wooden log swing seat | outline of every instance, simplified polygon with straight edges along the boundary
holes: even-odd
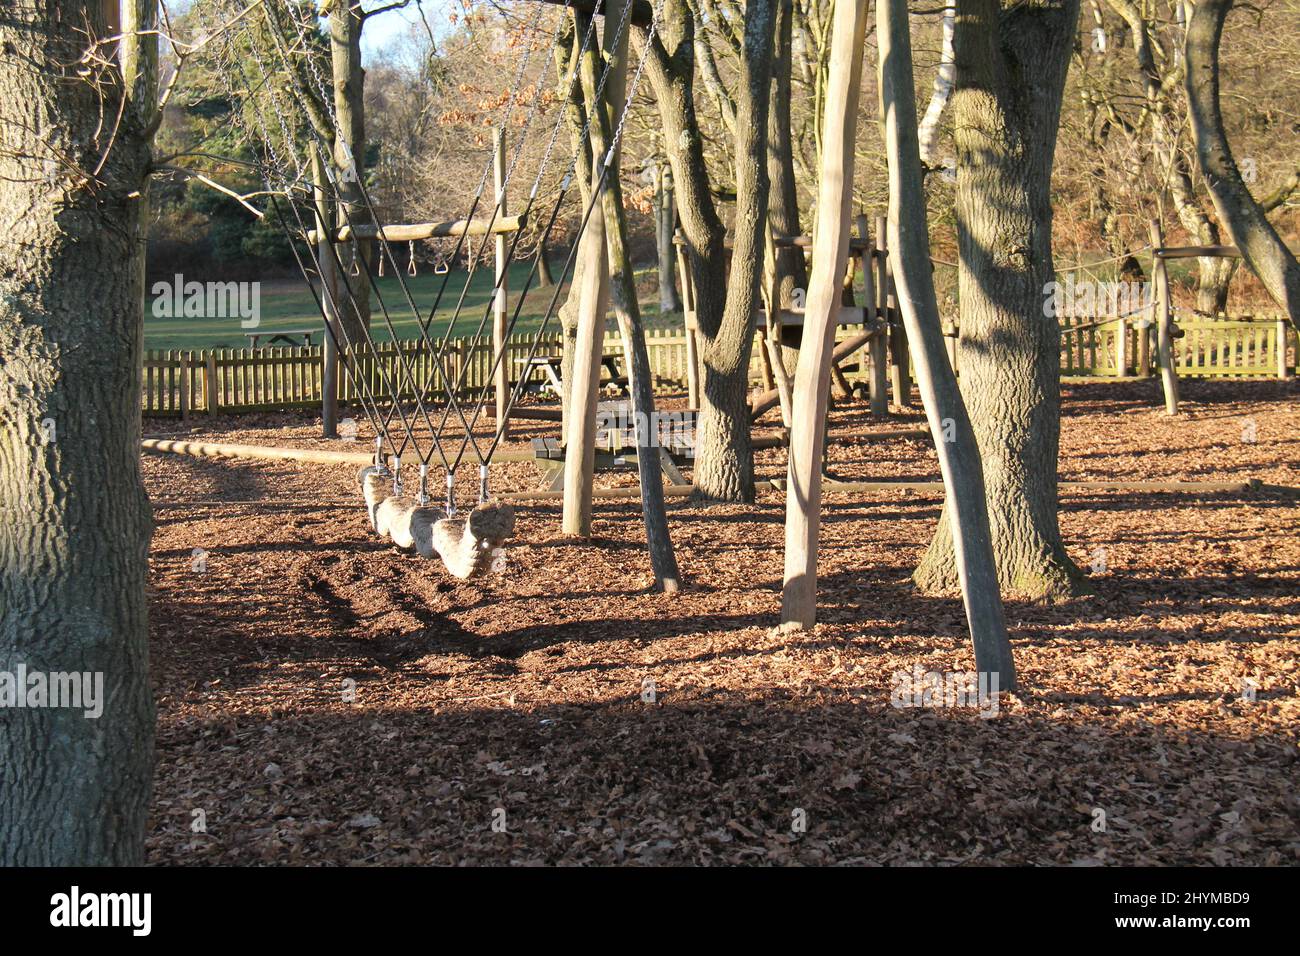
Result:
[[[498,500],[485,501],[465,515],[452,514],[443,508],[428,504],[422,491],[418,498],[387,491],[393,476],[385,467],[372,465],[361,469],[359,477],[373,530],[403,550],[413,550],[424,559],[439,557],[450,574],[461,579],[476,577],[490,570],[502,556],[503,546],[514,530],[515,508]]]

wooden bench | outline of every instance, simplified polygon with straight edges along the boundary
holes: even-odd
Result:
[[[602,471],[636,468],[638,461],[638,454],[631,416],[631,402],[611,402],[598,404],[598,415],[617,422],[616,427],[606,427],[598,431],[595,458],[595,470]],[[657,446],[660,469],[672,485],[688,485],[678,466],[694,461],[695,454],[693,438],[695,422],[695,412],[663,412],[674,417],[668,421],[683,428],[673,428]],[[563,490],[566,451],[563,443],[555,436],[531,439],[532,451],[548,491]]]
[[[313,343],[313,336],[322,332],[321,328],[302,329],[264,330],[260,331],[243,333],[249,340],[250,348],[258,348],[260,338],[266,337],[270,345],[278,341],[282,341],[290,345],[298,345],[297,339],[301,338],[303,346],[310,347]]]
[[[523,368],[523,379],[528,383],[541,371],[542,377],[540,382],[526,384],[525,389],[536,393],[544,391],[549,388],[557,397],[563,394],[563,385],[561,377],[562,356],[534,356],[517,360]],[[628,377],[620,373],[617,356],[607,355],[601,358],[602,370],[608,373],[608,377],[602,380],[602,388],[614,388],[621,394],[627,394]]]

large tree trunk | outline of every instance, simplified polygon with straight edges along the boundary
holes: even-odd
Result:
[[[114,65],[104,70],[99,83],[79,70],[88,28],[98,37],[113,34],[99,0],[15,0],[0,23],[0,197],[0,473],[5,515],[0,524],[0,672],[89,673],[102,676],[102,715],[89,719],[82,708],[16,708],[11,700],[0,712],[0,865],[118,865],[142,863],[144,831],[152,778],[154,711],[149,683],[145,586],[151,517],[139,470],[144,235],[141,228],[156,80],[156,39],[134,31],[157,29],[147,2],[128,9],[132,95],[118,125],[104,120],[118,115],[125,83]]]
[[[1189,26],[1186,41],[1186,88],[1191,122],[1200,164],[1220,219],[1225,222],[1245,261],[1273,298],[1287,312],[1293,324],[1300,328],[1300,264],[1283,242],[1242,179],[1227,142],[1220,109],[1218,55],[1224,22],[1234,0],[1199,0]]]
[[[1050,180],[1065,76],[1079,12],[1078,0],[1050,0],[1002,7],[998,0],[960,0],[956,28],[957,91],[954,100],[958,160],[957,211],[960,260],[960,351],[961,387],[980,448],[999,575],[1004,589],[1034,599],[1061,597],[1086,589],[1085,581],[1064,550],[1057,517],[1057,463],[1059,439],[1059,329],[1057,319],[1044,316],[1044,293],[1054,276],[1051,242]],[[926,591],[949,591],[959,584],[947,508],[914,579]]]
[[[703,406],[700,410],[694,481],[698,495],[708,499],[748,502],[754,498],[753,460],[748,399],[748,370],[753,338],[753,313],[757,307],[767,209],[766,124],[771,68],[775,0],[750,0],[745,9],[743,47],[737,89],[736,183],[737,189],[732,267],[727,278],[723,226],[713,202],[693,100],[694,24],[683,0],[665,0],[662,27],[647,49],[647,70],[655,89],[674,177],[678,211],[694,277],[700,355],[704,369]]]

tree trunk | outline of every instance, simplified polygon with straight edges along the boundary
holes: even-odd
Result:
[[[661,161],[656,163],[654,171],[655,186],[654,213],[655,218],[659,309],[661,315],[682,312],[683,308],[676,281],[676,251],[673,243],[676,227],[676,213],[673,192],[671,165]]]
[[[359,6],[334,3],[329,16],[334,103],[338,126],[334,138],[334,164],[341,205],[338,215],[338,227],[373,225],[373,217],[362,193],[366,145],[364,106],[364,71],[361,64],[361,40],[364,18]],[[339,318],[351,342],[361,342],[371,320],[369,275],[366,264],[374,264],[374,240],[358,240],[338,248],[341,261],[349,268],[338,278],[342,295]]]
[[[0,714],[0,866],[140,865],[153,770],[154,709],[148,677],[146,570],[152,520],[139,469],[144,236],[142,222],[156,94],[156,32],[155,8],[146,2],[127,7],[127,77],[110,65],[97,80],[79,71],[87,29],[107,37],[107,4],[62,0],[16,0],[0,22],[0,125],[5,141],[0,160],[0,370],[0,484],[6,513],[0,531],[0,672],[99,674],[102,715],[88,719],[83,708],[5,706]],[[125,89],[132,92],[119,124],[104,121],[118,115]]]
[[[767,207],[766,127],[776,0],[750,0],[744,11],[743,55],[739,59],[735,161],[737,192],[732,263],[728,279],[723,245],[724,229],[713,202],[693,100],[694,24],[683,0],[665,0],[661,31],[649,41],[647,71],[655,88],[673,172],[678,211],[695,281],[699,350],[704,372],[703,402],[699,417],[694,483],[700,498],[749,503],[754,497],[753,463],[747,395],[749,362],[753,338],[753,315],[757,305]]]
[[[609,297],[617,315],[629,361],[629,382],[632,395],[644,524],[657,591],[676,592],[680,587],[680,576],[668,527],[659,458],[660,444],[654,428],[653,377],[636,293],[635,276],[627,246],[627,222],[623,208],[617,146],[612,137],[624,106],[629,33],[624,32],[617,46],[607,29],[605,53],[611,75],[601,102],[595,100],[596,70],[583,67],[584,96],[596,109],[591,126],[592,156],[603,157],[608,166],[600,194],[609,276]],[[606,10],[607,24],[624,15],[621,6],[632,0],[614,0]],[[597,412],[594,397],[588,409],[573,408],[573,414]]]
[[[773,235],[796,236],[801,234],[797,181],[794,169],[791,106],[792,32],[792,0],[777,0],[777,21],[774,29],[775,55],[773,66],[772,93],[768,129],[768,169],[770,184],[768,217]],[[805,257],[801,249],[787,246],[776,249],[772,265],[777,280],[774,284],[778,308],[790,308],[795,305],[795,289],[806,290],[808,279]],[[793,374],[803,327],[795,325],[782,327],[783,360],[789,373]]]
[[[1078,0],[1055,0],[1001,7],[999,0],[963,0],[959,3],[955,40],[958,85],[954,100],[958,166],[957,204],[961,304],[960,383],[980,449],[999,576],[1004,589],[1032,599],[1049,599],[1082,592],[1087,585],[1062,545],[1057,515],[1057,466],[1059,439],[1059,326],[1055,317],[1044,317],[1044,291],[1054,278],[1051,243],[1050,179],[1065,76],[1079,12]],[[916,583],[925,591],[951,591],[959,583],[947,508],[935,536],[915,574]]]
[[[549,257],[549,249],[545,237],[540,237],[539,244],[538,271],[536,288],[540,290],[549,289],[555,285],[555,280]]]
[[[564,26],[554,52],[554,59],[560,95],[565,103],[565,120],[575,157],[573,176],[579,187],[580,204],[579,215],[589,205],[592,176],[590,141],[582,134],[586,121],[586,105],[581,83],[576,80],[582,46],[591,22],[591,14],[574,9]],[[557,311],[562,336],[561,381],[562,435],[569,435],[569,414],[580,304],[585,281],[583,272],[584,256],[579,252],[574,259],[569,286],[564,303]]]
[[[818,206],[813,265],[805,315],[804,346],[800,349],[792,396],[786,499],[784,572],[781,611],[782,621],[810,629],[816,621],[817,564],[820,524],[823,449],[837,314],[840,303],[841,281],[849,251],[849,224],[853,195],[856,132],[864,40],[867,21],[867,0],[839,0],[834,7],[831,38],[831,78],[827,85],[818,186]]]
[[[1231,153],[1223,126],[1219,95],[1219,49],[1224,22],[1234,0],[1199,0],[1188,28],[1185,47],[1186,67],[1185,83],[1191,121],[1198,157],[1219,218],[1225,223],[1244,260],[1296,327],[1300,329],[1300,264],[1281,239],[1246,186]]]

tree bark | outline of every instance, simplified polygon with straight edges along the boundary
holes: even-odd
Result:
[[[1063,547],[1057,515],[1057,465],[1059,442],[1059,328],[1057,318],[1044,316],[1045,291],[1054,278],[1051,242],[1050,180],[1065,76],[1080,10],[1077,0],[1047,0],[1003,5],[999,0],[959,0],[955,36],[957,86],[954,102],[958,171],[956,199],[960,261],[960,384],[979,445],[1000,580],[1005,590],[1033,599],[1052,599],[1082,592],[1088,586]],[[935,537],[914,576],[919,587],[930,592],[952,591],[959,583],[948,508],[944,509]]]
[[[1191,123],[1199,161],[1219,218],[1226,224],[1234,243],[1241,251],[1243,259],[1296,327],[1300,329],[1300,264],[1282,240],[1246,186],[1231,153],[1222,121],[1219,91],[1219,50],[1224,22],[1234,0],[1199,0],[1189,23],[1185,46],[1186,71],[1185,82]]]
[[[591,20],[591,14],[580,12],[575,8],[564,25],[554,55],[559,91],[564,100],[565,120],[575,158],[573,176],[579,186],[580,210],[585,210],[590,200],[592,169],[590,142],[583,132],[586,121],[586,105],[581,83],[573,81],[580,66],[578,61]],[[565,301],[557,312],[562,335],[561,382],[562,434],[568,435],[578,320],[582,294],[586,281],[583,271],[586,257],[579,253],[575,257]]]
[[[772,235],[796,236],[801,234],[797,179],[795,174],[791,108],[792,32],[792,0],[777,0],[776,21],[774,29],[775,55],[773,66],[771,106],[768,123],[768,171],[770,183],[768,218]],[[795,289],[806,289],[808,280],[806,263],[802,249],[787,246],[776,248],[770,268],[774,270],[774,290],[778,308],[791,308],[795,303]],[[793,374],[803,326],[783,326],[782,333],[783,359],[789,372]]]
[[[864,39],[867,20],[867,0],[838,0],[834,9],[831,42],[831,78],[827,86],[818,187],[818,209],[813,264],[806,309],[804,342],[799,354],[791,405],[786,510],[782,621],[810,629],[815,624],[817,568],[821,502],[822,463],[836,321],[847,258],[855,163],[855,142]]]
[[[140,865],[153,770],[154,709],[148,677],[146,570],[152,520],[139,469],[144,238],[142,222],[151,133],[156,117],[156,32],[156,8],[146,1],[128,5],[123,45],[127,76],[111,63],[97,77],[78,72],[88,30],[107,37],[107,4],[77,0],[15,0],[0,21],[0,201],[0,479],[5,516],[0,523],[0,670],[102,674],[102,716],[88,719],[81,708],[3,708],[0,719],[0,865]],[[105,123],[125,100],[120,124]]]

